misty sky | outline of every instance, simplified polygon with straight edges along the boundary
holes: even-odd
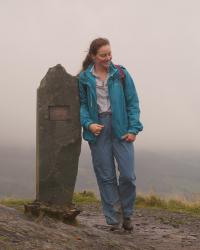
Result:
[[[200,114],[199,110],[200,104],[200,17],[199,13],[200,7],[200,0],[103,0],[99,1],[89,0],[0,0],[0,30],[1,34],[0,43],[0,118],[1,122],[0,145],[11,145],[28,146],[35,145],[36,107],[36,89],[49,68],[59,63],[63,65],[70,74],[74,75],[78,73],[90,43],[96,37],[107,37],[111,43],[114,63],[124,65],[133,76],[139,95],[141,110],[141,119],[144,125],[144,132],[137,138],[137,148],[154,149],[184,149],[200,150]]]

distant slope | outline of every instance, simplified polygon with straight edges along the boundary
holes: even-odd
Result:
[[[6,147],[0,146],[0,197],[8,196],[25,197],[35,197],[35,150],[33,147],[27,148]]]
[[[192,151],[182,152],[184,151],[152,152],[142,150],[138,150],[136,153],[137,190],[144,192],[154,191],[162,195],[175,194],[180,194],[188,197],[200,193],[200,153]],[[25,197],[35,197],[35,148],[32,147],[28,148],[16,148],[12,147],[8,148],[0,146],[0,197],[8,196]],[[76,188],[77,191],[84,190],[92,190],[98,193],[98,190],[95,177],[93,172],[90,153],[87,147],[84,147],[81,154],[77,179]]]
[[[146,193],[150,189],[151,189],[163,195],[166,194],[181,194],[189,198],[191,195],[200,194],[200,156],[199,152],[187,151],[179,151],[157,152],[139,151],[136,156],[137,164],[137,180],[139,188]]]

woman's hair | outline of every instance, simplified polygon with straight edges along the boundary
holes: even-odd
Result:
[[[99,48],[106,45],[110,45],[110,43],[108,39],[104,38],[96,38],[98,39],[93,40],[90,45],[88,53],[82,64],[82,71],[86,70],[89,65],[93,62],[92,55],[96,55]]]

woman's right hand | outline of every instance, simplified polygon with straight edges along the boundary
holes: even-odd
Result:
[[[89,125],[89,130],[96,136],[98,136],[101,132],[101,131],[104,127],[104,125],[101,125],[99,124],[94,123]]]

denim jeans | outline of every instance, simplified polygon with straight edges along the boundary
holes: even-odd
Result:
[[[94,170],[99,188],[103,210],[106,220],[107,224],[111,225],[120,223],[121,215],[124,217],[129,217],[132,215],[135,201],[136,193],[136,188],[135,181],[136,179],[134,171],[134,150],[132,142],[126,142],[125,140],[121,140],[115,137],[112,130],[112,116],[109,114],[99,115],[100,124],[105,125],[101,133],[97,137],[97,143],[89,143],[91,151],[92,159]],[[118,165],[119,175],[119,179],[116,174],[115,159]]]

